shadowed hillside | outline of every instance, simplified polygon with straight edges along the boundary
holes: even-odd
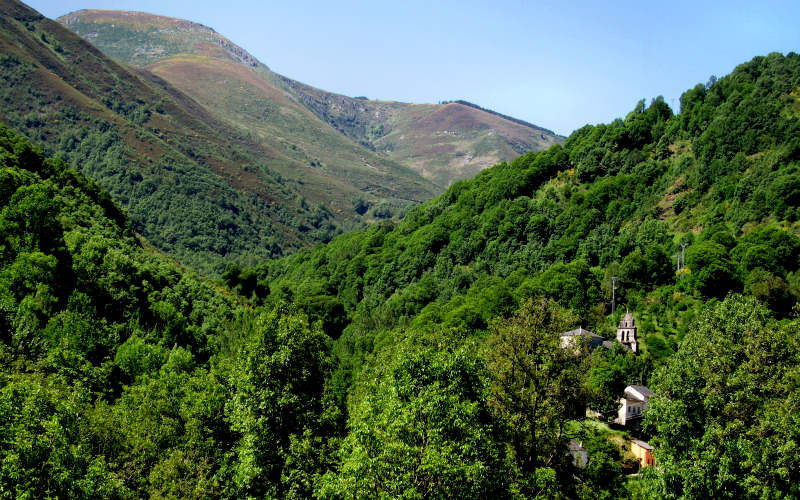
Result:
[[[385,200],[390,216],[408,204],[430,198],[438,189],[406,169],[395,165],[369,165],[358,146],[347,141],[353,166],[339,171],[320,160],[328,144],[323,142],[313,159],[288,141],[261,142],[256,131],[239,128],[153,72],[122,66],[58,23],[46,19],[17,1],[0,1],[0,64],[3,68],[0,105],[0,119],[65,159],[76,164],[108,190],[128,212],[135,229],[161,249],[200,270],[219,272],[222,258],[249,261],[272,256],[318,241],[326,241],[341,228],[362,225],[364,217],[354,209],[354,199],[363,199],[364,204]],[[301,129],[313,114],[296,105],[292,125]],[[331,130],[328,136],[339,138],[339,134]]]

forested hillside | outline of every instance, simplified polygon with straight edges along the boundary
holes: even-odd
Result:
[[[257,277],[271,281],[270,298],[304,301],[312,313],[321,316],[335,310],[330,322],[353,333],[407,324],[442,324],[483,329],[493,317],[510,313],[529,297],[543,294],[557,299],[580,316],[582,324],[604,333],[610,326],[612,276],[619,276],[616,300],[637,311],[643,322],[647,350],[657,357],[668,356],[676,347],[691,313],[700,302],[738,291],[753,295],[782,317],[788,315],[796,301],[800,244],[798,224],[800,137],[800,57],[771,54],[738,67],[731,75],[687,91],[681,98],[683,112],[677,116],[661,98],[639,103],[625,118],[606,125],[587,126],[573,133],[564,144],[492,168],[472,180],[455,183],[445,194],[411,212],[399,225],[388,223],[339,237],[330,243],[260,267]],[[682,244],[686,244],[684,269],[676,274]]]
[[[649,471],[642,482],[627,482],[627,494],[651,496],[795,495],[796,460],[774,450],[797,446],[797,423],[790,415],[800,393],[791,373],[798,356],[796,325],[800,261],[798,210],[800,183],[800,55],[756,57],[727,76],[685,92],[677,116],[660,98],[640,103],[624,119],[575,131],[564,144],[494,167],[471,180],[455,183],[445,194],[409,213],[400,224],[383,224],[253,269],[227,268],[224,277],[233,288],[266,303],[294,300],[336,340],[340,384],[351,385],[347,439],[340,445],[338,467],[324,477],[324,493],[419,494],[427,487],[449,492],[443,484],[412,478],[433,470],[453,480],[447,486],[497,487],[498,477],[469,475],[493,470],[506,459],[516,464],[499,489],[546,497],[552,486],[566,495],[623,495],[613,464],[620,462],[595,434],[562,433],[570,412],[554,394],[536,394],[537,380],[573,378],[563,391],[612,414],[625,384],[648,383],[664,396],[645,428],[664,467]],[[553,340],[541,340],[538,328],[514,326],[540,322],[551,335],[581,325],[610,338],[624,308],[636,313],[642,355],[632,360],[623,352],[597,352],[580,368],[552,358]],[[576,486],[567,467],[553,462],[554,442],[565,437],[584,436],[603,459]],[[545,362],[520,380],[502,381],[526,363],[511,354],[497,362],[493,357],[509,344],[542,346]],[[511,427],[503,439],[479,415],[485,402]],[[457,443],[485,446],[485,440],[510,440],[510,448],[470,450],[463,456],[450,447]],[[577,316],[566,322],[538,299],[544,295]],[[553,410],[540,415],[524,413],[528,396]],[[612,277],[617,276],[616,314],[611,316]],[[456,495],[485,496],[489,490],[457,490]],[[463,420],[470,431],[435,424]],[[774,358],[775,369],[760,373],[757,365]],[[687,469],[700,461],[704,472],[687,476]],[[737,398],[759,386],[747,405]],[[716,446],[727,439],[736,439],[736,447]],[[691,354],[680,354],[683,345],[692,345]],[[495,437],[479,440],[468,432]],[[513,315],[510,324],[496,319]],[[773,436],[760,442],[759,433]]]
[[[191,497],[261,495],[280,487],[282,472],[303,479],[309,458],[299,447],[309,446],[337,422],[336,406],[326,403],[325,375],[329,372],[328,338],[285,304],[272,311],[255,311],[227,291],[202,280],[143,246],[105,190],[59,160],[47,159],[28,143],[4,127],[0,128],[0,400],[0,496],[44,498],[148,497]]]
[[[400,167],[379,171],[361,165],[359,176],[328,172],[314,161],[295,153],[288,144],[265,143],[249,132],[233,126],[155,74],[121,65],[58,23],[49,20],[15,0],[0,0],[0,121],[42,145],[48,153],[65,159],[102,185],[126,211],[135,229],[161,250],[202,272],[218,275],[227,260],[252,263],[320,241],[326,241],[343,229],[362,226],[364,219],[352,200],[386,200],[391,211],[398,214],[402,207],[425,200],[441,191],[414,173]]]
[[[50,159],[7,129],[0,129],[0,467],[0,495],[40,497],[203,497],[359,498],[386,497],[529,498],[790,498],[800,496],[798,401],[800,225],[800,55],[758,57],[725,76],[685,92],[677,115],[660,99],[640,103],[622,120],[578,130],[564,143],[495,167],[411,211],[403,220],[336,237],[329,243],[251,268],[229,263],[222,276],[225,286],[204,281],[145,247],[108,194],[62,161]],[[634,477],[628,442],[600,421],[583,417],[587,405],[613,417],[624,386],[646,384],[655,391],[641,433],[654,447],[656,464]],[[581,325],[608,336],[625,307],[636,316],[642,351],[638,357],[618,344],[608,349],[562,348],[558,334]],[[590,457],[586,467],[577,467],[568,452],[569,440],[582,443]],[[617,276],[616,314],[611,314],[611,278]]]

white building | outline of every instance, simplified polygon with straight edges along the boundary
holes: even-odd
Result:
[[[628,425],[633,421],[641,419],[648,408],[649,398],[653,394],[651,390],[645,386],[637,385],[633,385],[625,388],[623,397],[620,400],[621,405],[618,412],[618,416],[615,422],[621,425]]]

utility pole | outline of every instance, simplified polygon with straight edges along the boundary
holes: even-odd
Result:
[[[682,272],[685,268],[685,249],[688,244],[687,242],[682,242],[684,243],[681,243],[682,248],[681,257],[681,270]],[[685,273],[681,273],[681,279],[683,279],[683,274]]]
[[[615,295],[617,279],[619,279],[615,276],[613,276],[612,279],[612,313],[611,311],[612,316],[614,315],[615,311]]]

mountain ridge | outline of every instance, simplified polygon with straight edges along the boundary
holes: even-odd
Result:
[[[163,76],[243,128],[266,128],[273,135],[286,135],[286,130],[262,117],[234,116],[213,98],[229,99],[242,105],[246,99],[232,90],[224,90],[221,96],[195,82],[188,82],[184,72],[190,72],[189,63],[207,64],[207,60],[192,60],[188,55],[234,60],[253,70],[267,82],[262,87],[264,95],[250,95],[251,103],[257,104],[263,99],[280,101],[289,98],[309,110],[318,118],[349,139],[377,154],[380,162],[391,161],[410,168],[443,188],[458,179],[470,177],[479,171],[501,161],[507,161],[530,149],[540,149],[565,139],[544,128],[531,128],[530,124],[472,105],[473,112],[461,114],[461,128],[455,132],[446,128],[448,112],[440,113],[447,105],[402,103],[394,101],[374,101],[350,97],[322,90],[273,72],[242,48],[210,28],[190,21],[138,12],[83,10],[61,16],[58,20],[120,61],[159,72]],[[312,161],[321,155],[295,135],[297,146],[307,151]],[[231,52],[247,54],[244,61],[225,52],[223,45]],[[417,128],[420,119],[427,121],[427,127]],[[261,140],[271,140],[262,133]]]
[[[479,105],[462,99],[451,101],[445,101],[439,104],[445,104],[452,102],[475,108],[500,117],[527,127],[544,132],[555,134],[553,131],[527,121],[504,114],[491,109],[485,108]]]

